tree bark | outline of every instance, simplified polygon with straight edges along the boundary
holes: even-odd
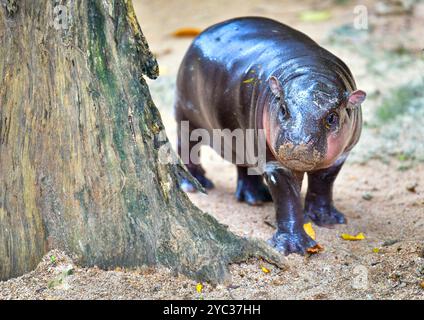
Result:
[[[18,276],[33,269],[48,250],[55,248],[64,250],[84,266],[97,266],[105,268],[162,265],[197,279],[218,282],[228,279],[228,264],[256,255],[280,266],[282,261],[279,255],[264,243],[236,236],[210,216],[195,207],[177,185],[177,177],[188,174],[183,165],[159,161],[160,152],[168,143],[158,111],[152,101],[143,74],[151,78],[158,77],[158,67],[137,22],[131,0],[52,0],[42,2],[27,0],[0,0],[0,244],[0,280]]]

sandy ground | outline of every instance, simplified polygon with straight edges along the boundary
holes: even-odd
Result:
[[[60,252],[51,252],[34,271],[19,278],[0,283],[0,299],[240,299],[424,299],[424,163],[416,163],[408,170],[399,170],[402,164],[398,158],[385,161],[348,161],[335,184],[335,205],[346,214],[349,223],[331,229],[314,226],[318,242],[325,248],[324,252],[310,256],[291,255],[287,257],[288,270],[280,270],[263,262],[254,260],[238,265],[231,265],[232,283],[215,287],[205,283],[202,292],[196,292],[196,282],[162,268],[150,269],[102,271],[96,268],[80,268]],[[352,20],[354,1],[331,7],[331,1],[261,1],[257,0],[199,1],[142,0],[134,1],[141,25],[153,52],[157,54],[162,75],[156,82],[149,82],[154,100],[160,110],[171,141],[175,142],[175,126],[172,113],[173,85],[178,66],[191,39],[171,37],[171,32],[182,27],[203,28],[227,18],[245,15],[260,15],[275,18],[303,31],[319,42],[325,42],[331,30]],[[267,239],[275,232],[271,225],[274,218],[273,204],[255,208],[238,202],[234,198],[236,175],[234,166],[221,160],[211,150],[204,148],[202,158],[207,173],[217,187],[207,194],[190,194],[192,201],[239,235]],[[414,79],[422,71],[413,65],[399,77],[399,72],[389,70],[381,77],[369,75],[365,58],[345,47],[328,45],[329,49],[342,57],[356,76],[358,86],[370,92],[391,88]],[[424,7],[420,6],[412,18],[403,15],[377,18],[375,36],[382,37],[394,28],[399,32],[397,44],[420,51],[418,26],[424,22]],[[329,9],[333,17],[320,23],[299,20],[299,13],[306,9]],[[357,234],[362,231],[367,239],[360,241],[347,241],[340,238],[342,233]],[[381,51],[397,46],[381,38]],[[369,109],[364,111],[366,120],[379,100],[369,104]],[[374,9],[375,1],[365,1],[370,9]],[[362,141],[359,149],[366,149],[366,141]],[[261,267],[265,267],[271,272],[265,273]],[[408,36],[404,36],[400,29],[406,32]]]

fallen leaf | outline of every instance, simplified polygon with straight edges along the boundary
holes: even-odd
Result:
[[[324,251],[324,247],[319,244],[316,245],[312,247],[307,249],[307,252],[311,254],[314,254]]]
[[[362,233],[358,233],[356,236],[348,234],[343,233],[342,236],[341,234],[342,239],[352,241],[362,240],[365,239],[365,235],[361,232]]]
[[[261,270],[265,273],[269,273],[270,271],[270,270],[263,266],[261,266]]]
[[[182,28],[178,29],[171,34],[175,37],[193,37],[199,35],[201,32],[201,30],[197,28],[193,28],[189,27],[190,28]]]
[[[373,248],[373,252],[375,253],[379,253],[380,252],[380,248]]]
[[[312,223],[310,222],[305,224],[303,225],[305,226],[303,226],[306,233],[314,240],[316,239],[316,236],[315,231],[312,226]]]
[[[320,10],[316,11],[305,11],[300,14],[300,20],[306,22],[319,22],[329,20],[332,16],[331,12],[326,10]]]
[[[201,293],[203,288],[203,285],[200,283],[199,282],[196,286],[196,291],[199,293]]]
[[[424,279],[420,284],[421,288],[423,288],[424,290]]]

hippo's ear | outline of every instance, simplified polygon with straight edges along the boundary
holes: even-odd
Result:
[[[364,91],[360,90],[356,90],[351,93],[350,94],[348,100],[348,104],[354,107],[358,107],[362,104],[366,97],[366,93]]]
[[[272,93],[276,96],[280,98],[281,98],[283,94],[283,90],[282,86],[280,82],[275,76],[271,76],[268,81]]]

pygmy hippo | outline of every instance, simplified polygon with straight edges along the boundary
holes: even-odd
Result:
[[[181,134],[183,123],[188,124],[188,133],[201,129],[211,134],[221,128],[224,137],[230,135],[230,146],[234,146],[234,131],[254,131],[253,139],[245,139],[242,153],[249,149],[259,152],[258,144],[260,132],[264,132],[265,148],[265,163],[261,175],[251,175],[249,169],[253,164],[240,161],[240,153],[228,159],[237,165],[238,177],[236,195],[238,200],[254,205],[273,200],[275,205],[278,229],[269,243],[284,254],[295,253],[303,254],[318,244],[304,232],[303,224],[311,220],[321,226],[346,223],[344,215],[333,206],[333,184],[349,152],[358,141],[362,126],[361,103],[365,100],[366,93],[357,89],[351,72],[341,60],[320,46],[306,35],[274,20],[258,17],[245,17],[230,20],[211,26],[194,39],[180,66],[177,80],[175,112],[179,132],[178,153],[185,159],[195,145],[188,135]],[[213,188],[213,183],[205,177],[205,172],[199,163],[190,158],[185,161],[189,171],[206,189]],[[304,207],[301,202],[300,191],[304,173],[308,173],[308,186]],[[195,191],[195,187],[187,180],[181,180],[181,187],[186,191]],[[223,148],[221,144],[217,151],[224,156]],[[213,145],[211,139],[205,143]]]

